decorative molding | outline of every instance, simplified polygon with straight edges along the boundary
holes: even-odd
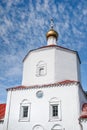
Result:
[[[44,130],[43,126],[38,124],[32,127],[34,128],[31,130]]]

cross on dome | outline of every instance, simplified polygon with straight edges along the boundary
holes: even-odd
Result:
[[[50,23],[51,28],[52,30],[54,26],[54,22],[52,18],[51,19],[51,25]]]

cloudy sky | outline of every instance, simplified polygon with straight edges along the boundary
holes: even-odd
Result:
[[[0,0],[0,102],[6,102],[6,88],[20,85],[22,80],[22,61],[25,56],[29,50],[37,48],[46,45],[46,39],[45,35],[48,30],[49,30],[50,26],[50,19],[53,18],[54,20],[54,28],[59,34],[58,45],[61,46],[78,51],[81,61],[81,69],[82,85],[85,91],[87,91],[87,0]]]

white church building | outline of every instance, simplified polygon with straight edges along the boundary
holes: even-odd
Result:
[[[31,50],[25,57],[23,61],[23,73],[22,84],[19,86],[7,89],[7,97],[6,110],[4,116],[1,118],[0,116],[0,130],[87,130],[87,95],[85,91],[83,89],[81,85],[80,68],[81,61],[77,52],[57,45],[58,35],[58,34],[54,29],[52,23],[51,25],[51,29],[47,32],[46,36],[47,40],[47,45],[34,50]],[[4,107],[6,106],[3,103]]]

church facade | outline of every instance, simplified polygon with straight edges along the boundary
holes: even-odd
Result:
[[[53,25],[51,23],[51,29],[47,32],[46,36],[47,40],[47,45],[31,51],[26,55],[23,61],[23,74],[22,85],[16,87],[10,88],[7,89],[8,96],[7,97],[6,109],[3,126],[0,130],[87,130],[87,96],[81,85],[80,68],[80,66],[81,62],[77,52],[66,48],[61,47],[57,45],[58,33],[53,29]]]

